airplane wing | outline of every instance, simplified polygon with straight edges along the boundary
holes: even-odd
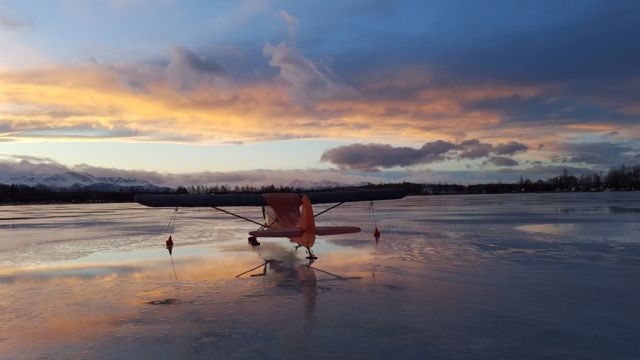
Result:
[[[137,195],[134,200],[143,205],[153,207],[211,207],[234,206],[265,206],[268,204],[262,194],[222,194],[218,195],[196,194],[150,194],[148,195]],[[363,189],[332,191],[322,191],[298,193],[298,196],[307,195],[313,204],[368,201],[398,199],[403,198],[407,193],[403,188],[390,188],[388,189]]]
[[[345,202],[354,202],[369,201],[384,200],[399,199],[404,197],[407,195],[407,191],[402,188],[389,188],[387,189],[358,189],[352,190],[307,192],[299,194],[300,196],[304,195],[308,196],[312,204],[336,203]]]
[[[267,204],[264,198],[261,194],[222,194],[218,195],[202,194],[150,194],[146,195],[135,195],[135,201],[143,205],[153,207],[210,207],[233,206],[266,206]]]

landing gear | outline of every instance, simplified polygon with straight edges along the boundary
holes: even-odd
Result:
[[[312,261],[317,259],[317,258],[313,253],[310,248],[307,247],[306,249],[308,256],[307,255],[306,259],[312,260]]]
[[[252,246],[259,246],[260,244],[257,240],[257,238],[253,236],[249,237],[248,238],[248,243]]]

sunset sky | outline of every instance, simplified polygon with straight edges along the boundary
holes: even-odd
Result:
[[[56,1],[0,0],[0,168],[17,173],[42,169],[66,169],[144,177],[167,184],[166,176],[190,174],[192,183],[285,181],[296,178],[350,182],[365,180],[460,181],[469,182],[520,177],[543,178],[556,174],[564,167],[576,172],[640,163],[640,3],[636,1],[274,1],[62,0]]]

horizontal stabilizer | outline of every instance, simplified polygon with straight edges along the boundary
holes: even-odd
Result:
[[[322,236],[323,235],[333,235],[344,234],[359,233],[361,230],[361,228],[352,226],[316,226],[316,235]]]
[[[300,228],[283,228],[281,229],[265,230],[261,230],[249,232],[250,235],[256,237],[297,237],[301,236],[306,232]]]
[[[298,237],[303,235],[305,231],[300,228],[282,228],[284,229],[262,230],[249,232],[250,235],[256,237]],[[354,233],[359,233],[362,228],[351,226],[317,226],[315,229],[315,234],[320,236],[327,235],[349,234]]]

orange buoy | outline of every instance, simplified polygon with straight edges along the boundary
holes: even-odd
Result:
[[[166,247],[169,252],[170,255],[172,255],[173,242],[171,234],[168,239],[166,241]]]

